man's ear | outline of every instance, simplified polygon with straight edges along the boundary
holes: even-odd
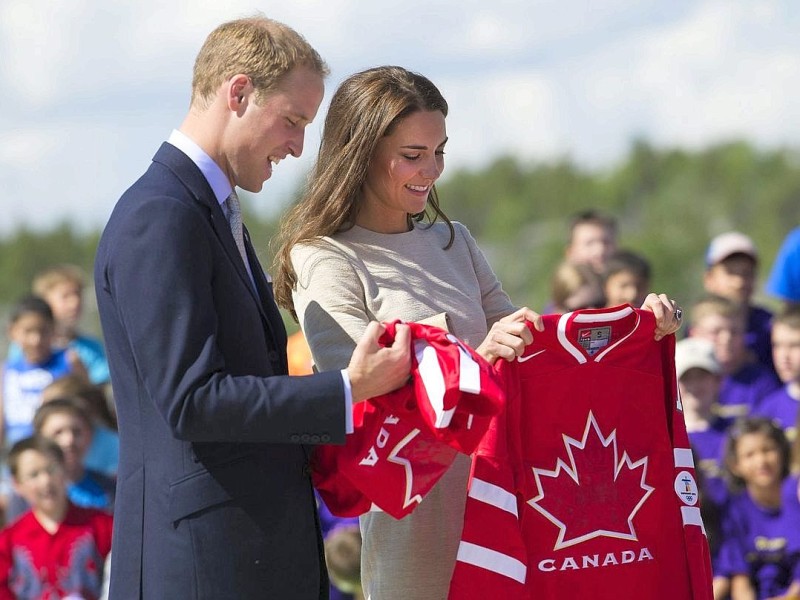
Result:
[[[237,74],[230,78],[227,83],[225,91],[226,95],[226,103],[229,109],[235,112],[239,112],[247,102],[248,96],[253,89],[250,79],[247,75],[241,74]]]

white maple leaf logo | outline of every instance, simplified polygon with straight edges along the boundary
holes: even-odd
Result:
[[[593,414],[589,412],[582,439],[578,440],[562,435],[569,460],[569,464],[558,458],[555,470],[532,468],[539,494],[527,502],[560,530],[553,550],[565,548],[602,536],[630,540],[637,540],[633,521],[634,517],[654,489],[645,483],[648,460],[646,456],[634,462],[625,451],[619,459],[615,429],[605,438]]]

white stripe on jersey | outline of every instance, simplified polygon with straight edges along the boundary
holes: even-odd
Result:
[[[526,567],[524,563],[512,557],[490,549],[467,542],[461,541],[459,545],[457,560],[469,564],[503,575],[524,584],[526,580]]]
[[[705,536],[706,532],[701,516],[699,507],[681,506],[681,513],[683,526],[690,525],[700,526]]]
[[[684,448],[674,448],[674,462],[676,468],[693,468],[695,467],[692,453],[690,449]]]
[[[447,339],[455,344],[459,351],[459,390],[467,393],[476,394],[480,393],[481,389],[480,372],[479,365],[467,351],[459,339],[449,333]]]
[[[438,360],[436,350],[425,340],[419,339],[414,341],[414,350],[418,365],[418,372],[423,384],[431,406],[436,416],[435,427],[444,428],[448,426],[456,408],[445,411],[443,406],[445,390],[444,375]]]
[[[480,479],[473,478],[469,491],[469,497],[485,503],[504,511],[511,513],[514,517],[518,517],[516,496],[501,487]]]

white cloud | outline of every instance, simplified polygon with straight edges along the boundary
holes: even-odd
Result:
[[[790,0],[664,2],[660,0],[545,0],[445,1],[275,0],[256,6],[245,0],[216,3],[152,0],[121,4],[89,0],[3,0],[0,6],[0,88],[5,106],[0,118],[0,183],[4,190],[0,235],[22,222],[44,226],[67,217],[94,227],[103,223],[115,198],[143,172],[156,148],[182,118],[188,103],[193,58],[206,35],[218,22],[259,11],[296,27],[318,48],[333,70],[327,95],[315,124],[309,128],[304,157],[283,162],[256,201],[259,206],[281,206],[310,166],[316,152],[320,125],[333,87],[350,72],[378,64],[400,64],[428,75],[440,86],[450,104],[448,166],[482,167],[501,152],[538,160],[568,154],[585,164],[597,165],[617,161],[634,135],[643,135],[657,143],[698,147],[730,136],[743,136],[759,144],[799,144],[800,109],[794,100],[800,91],[800,44],[798,16]],[[20,196],[37,200],[21,206],[9,200]]]

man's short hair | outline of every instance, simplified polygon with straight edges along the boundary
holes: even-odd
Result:
[[[587,224],[600,226],[610,232],[612,236],[617,236],[617,220],[612,216],[593,209],[590,209],[573,214],[568,221],[568,243],[571,243],[576,227]]]
[[[36,274],[32,282],[32,290],[34,294],[43,297],[47,295],[50,290],[58,284],[66,282],[75,284],[81,291],[84,289],[86,278],[84,272],[80,267],[70,264],[62,264],[49,267]]]
[[[726,318],[739,319],[744,323],[746,316],[743,307],[739,304],[727,298],[712,294],[708,294],[695,301],[690,308],[690,327],[696,325],[698,321],[709,315],[718,315]]]
[[[92,418],[85,408],[77,401],[71,398],[63,397],[65,398],[56,398],[41,405],[34,414],[33,421],[33,426],[36,433],[40,435],[46,421],[52,416],[58,414],[67,414],[78,418],[83,421],[91,431],[93,424]]]
[[[302,65],[324,77],[329,73],[329,69],[317,51],[298,33],[286,25],[263,16],[256,16],[223,23],[209,34],[199,52],[194,65],[191,104],[205,109],[221,84],[236,74],[244,74],[251,78],[258,101],[280,84],[282,78],[295,67]]]
[[[800,306],[790,305],[774,315],[772,322],[772,326],[779,324],[794,330],[800,330]]]
[[[13,444],[8,454],[7,461],[12,477],[16,480],[18,476],[20,457],[23,453],[30,450],[35,451],[52,458],[62,466],[66,463],[63,452],[54,440],[35,435],[20,440]]]
[[[25,315],[32,313],[41,317],[51,325],[55,323],[55,319],[50,305],[41,297],[34,295],[27,295],[17,301],[17,302],[12,308],[10,313],[8,322],[12,325]]]
[[[604,280],[619,273],[626,272],[631,273],[643,281],[649,281],[651,277],[651,267],[649,261],[643,256],[635,252],[628,250],[618,250],[608,258],[603,275]]]

